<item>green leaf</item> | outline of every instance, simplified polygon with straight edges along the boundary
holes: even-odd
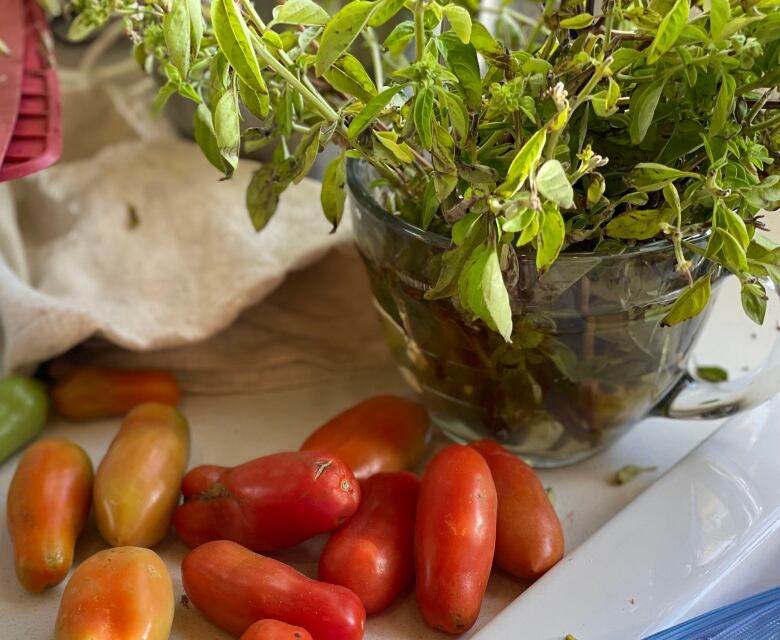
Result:
[[[406,0],[379,0],[369,22],[369,26],[376,28],[381,26],[394,17],[404,6]]]
[[[466,140],[468,131],[468,113],[464,102],[458,94],[441,89],[439,95],[440,104],[443,98],[446,104],[446,112],[455,135],[461,142]]]
[[[462,236],[458,245],[445,252],[442,257],[439,275],[436,285],[425,293],[424,297],[428,300],[440,299],[456,295],[458,291],[458,281],[467,262],[476,248],[486,240],[486,225],[482,216],[475,216],[470,219],[471,225],[461,224]]]
[[[475,46],[476,50],[484,55],[497,55],[503,53],[503,47],[493,36],[485,26],[479,22],[472,22],[470,42]]]
[[[664,223],[669,223],[675,213],[670,209],[659,210],[655,209],[630,211],[622,214],[609,221],[605,228],[606,234],[613,238],[628,240],[646,240],[656,237],[661,231]]]
[[[647,64],[654,64],[661,56],[672,48],[681,34],[688,21],[690,5],[689,0],[677,0],[671,9],[661,22],[656,33],[655,37],[648,50],[647,59]]]
[[[642,142],[653,120],[654,114],[667,79],[667,75],[661,74],[644,88],[633,93],[630,101],[629,114],[631,119],[629,129],[632,144],[637,145]]]
[[[430,225],[435,215],[439,208],[440,203],[436,191],[435,181],[431,178],[427,183],[423,198],[421,225],[423,229],[427,229]]]
[[[715,383],[728,381],[728,372],[723,368],[715,366],[701,366],[696,369],[696,377],[705,381]]]
[[[709,134],[711,138],[716,136],[723,128],[732,115],[732,109],[736,87],[736,82],[732,76],[726,72],[722,73],[722,80],[716,100],[712,120],[711,119]]]
[[[523,185],[530,173],[536,166],[542,154],[546,142],[547,134],[546,129],[542,128],[535,133],[523,146],[515,156],[508,170],[505,182],[500,186],[500,192],[511,195],[518,191]]]
[[[211,113],[205,104],[200,104],[197,107],[193,117],[193,124],[194,138],[204,155],[211,164],[221,172],[226,174],[229,178],[228,168],[222,158],[216,138]]]
[[[432,88],[428,86],[423,86],[415,96],[413,115],[414,122],[422,147],[428,150],[432,149],[434,92]]]
[[[629,176],[629,180],[639,191],[643,192],[656,191],[662,189],[667,183],[686,178],[701,180],[701,175],[696,173],[684,171],[658,163],[649,163],[638,163]]]
[[[238,166],[240,139],[240,119],[236,91],[230,90],[224,93],[217,102],[214,111],[214,130],[220,153],[225,162],[234,170]]]
[[[713,234],[710,242],[718,243],[714,246],[720,245],[718,251],[725,266],[734,273],[747,272],[748,268],[746,252],[739,240],[728,231],[722,228],[713,228]]]
[[[614,478],[614,483],[618,485],[624,485],[630,482],[640,475],[644,473],[654,472],[657,471],[657,467],[642,467],[634,465],[626,465],[617,471]]]
[[[767,295],[764,286],[758,282],[746,282],[742,282],[741,291],[741,298],[743,309],[748,316],[758,325],[762,325],[765,317],[767,305]]]
[[[295,159],[290,157],[280,162],[263,164],[253,175],[246,192],[246,202],[252,223],[256,231],[262,230],[268,223],[277,210],[280,194],[288,187],[292,175],[296,168]]]
[[[679,194],[676,187],[673,183],[669,183],[663,186],[663,193],[664,199],[671,209],[674,215],[677,216],[681,213],[681,204]]]
[[[273,20],[271,24],[283,24],[313,26],[322,26],[326,25],[329,19],[329,15],[325,10],[312,0],[286,0],[283,5],[277,6],[273,9]]]
[[[202,7],[201,0],[186,0],[188,7],[188,14],[190,22],[190,31],[191,51],[194,56],[199,52],[204,30],[204,21],[202,13]]]
[[[267,94],[267,89],[262,76],[259,63],[252,46],[248,26],[233,0],[213,0],[211,7],[211,17],[213,30],[222,52],[238,76],[249,86],[258,93]]]
[[[300,163],[293,177],[293,181],[296,185],[309,173],[320,151],[320,142],[321,126],[313,126],[309,132],[302,137],[296,149],[296,155]]]
[[[343,215],[346,197],[346,190],[345,186],[346,180],[346,155],[342,152],[339,156],[330,161],[323,174],[321,194],[321,203],[326,219],[333,225],[333,231],[335,231]]]
[[[396,55],[401,53],[408,45],[414,36],[414,25],[412,21],[403,21],[394,27],[383,43],[383,47],[391,53]]]
[[[375,84],[359,60],[350,54],[345,53],[323,74],[325,78],[334,88],[348,96],[353,96],[365,103],[369,101],[376,95],[377,91]]]
[[[374,3],[367,0],[354,0],[345,5],[328,21],[320,40],[320,45],[315,64],[315,71],[319,77],[345,52],[368,23],[375,5]]]
[[[723,201],[719,200],[715,210],[713,218],[713,226],[724,229],[730,233],[739,243],[746,250],[750,242],[750,237],[745,223],[741,216],[731,209],[724,205]]]
[[[698,279],[679,296],[661,322],[662,326],[671,326],[693,318],[705,309],[710,298],[711,290],[711,276],[708,274]]]
[[[453,139],[445,128],[437,122],[434,123],[433,142],[431,153],[431,157],[434,170],[434,178],[437,196],[440,202],[444,201],[457,186],[458,178],[458,169],[454,159],[455,152]]]
[[[508,294],[502,275],[496,247],[481,246],[475,250],[465,266],[458,283],[458,288],[461,304],[485,322],[489,328],[500,333],[505,340],[510,341],[512,329],[512,320]]]
[[[710,19],[710,33],[714,41],[719,41],[725,27],[731,19],[731,12],[729,0],[711,0]]]
[[[521,232],[533,223],[538,214],[536,210],[527,207],[522,209],[517,213],[511,217],[505,220],[502,226],[502,230],[506,232]]]
[[[179,71],[182,77],[186,77],[189,70],[191,42],[191,25],[188,0],[172,0],[171,9],[163,18],[163,35],[170,59]]]
[[[406,87],[403,85],[396,85],[383,90],[370,100],[351,122],[348,128],[348,138],[353,139],[369,126],[369,125],[381,112],[389,103],[393,97],[402,91]]]
[[[579,30],[587,28],[593,23],[594,19],[592,14],[583,12],[562,20],[560,21],[559,25],[561,28]]]
[[[539,273],[544,273],[553,263],[557,258],[563,245],[565,237],[565,223],[557,206],[546,202],[540,216],[540,226],[536,241],[536,265]]]
[[[390,131],[384,132],[374,131],[375,138],[400,162],[407,164],[413,162],[413,156],[410,148],[405,142],[397,143],[397,134]]]
[[[269,98],[267,93],[260,93],[254,90],[239,78],[238,81],[238,88],[241,101],[248,110],[259,119],[264,119],[268,116],[269,110]]]
[[[438,38],[443,47],[447,66],[458,79],[469,108],[475,111],[481,107],[482,95],[482,82],[476,50],[472,44],[465,44],[451,33],[446,33]]]
[[[443,14],[449,22],[453,30],[463,44],[467,44],[470,42],[472,27],[471,17],[467,9],[455,4],[448,4],[443,7]]]
[[[574,194],[572,186],[561,163],[555,159],[546,161],[539,169],[536,176],[536,185],[539,191],[542,195],[558,204],[562,208],[571,208],[574,204]]]

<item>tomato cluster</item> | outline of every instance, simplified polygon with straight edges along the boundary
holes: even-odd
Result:
[[[390,395],[366,400],[329,421],[307,439],[299,451],[271,454],[231,468],[215,465],[198,466],[186,473],[190,434],[185,418],[170,404],[147,402],[130,409],[93,478],[91,461],[77,445],[61,440],[41,440],[29,448],[20,462],[8,494],[8,518],[19,580],[29,591],[40,591],[63,580],[72,565],[75,545],[93,503],[99,532],[112,547],[95,555],[76,568],[63,594],[55,632],[56,640],[168,639],[173,617],[173,590],[170,575],[159,557],[148,549],[164,539],[172,523],[180,539],[192,548],[181,564],[184,593],[209,621],[243,640],[361,640],[367,616],[385,610],[414,583],[419,611],[430,626],[456,635],[469,629],[477,619],[493,564],[520,578],[537,578],[563,555],[563,531],[554,510],[533,469],[494,442],[447,446],[432,457],[421,478],[407,470],[420,465],[429,435],[429,418],[420,404]],[[320,558],[317,581],[267,555],[331,531]],[[107,415],[140,397],[114,390],[111,402],[94,400],[88,411],[69,410],[71,416]],[[81,393],[73,375],[54,406]],[[147,392],[155,400],[169,378],[154,374]],[[127,375],[111,377],[114,382],[133,379]]]

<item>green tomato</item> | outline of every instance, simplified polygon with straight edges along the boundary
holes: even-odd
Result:
[[[47,419],[49,406],[49,402],[46,387],[36,379],[16,375],[0,380],[0,463],[36,437],[41,431]]]

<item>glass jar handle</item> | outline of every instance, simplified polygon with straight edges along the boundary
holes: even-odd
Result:
[[[677,419],[712,419],[727,416],[756,406],[770,399],[780,391],[780,331],[769,355],[760,367],[734,380],[719,382],[711,382],[694,379],[689,373],[672,389],[656,408],[652,414]],[[761,280],[768,292],[780,293],[769,278]]]

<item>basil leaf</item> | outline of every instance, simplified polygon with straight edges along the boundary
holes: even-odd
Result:
[[[471,17],[467,9],[455,4],[448,4],[443,7],[443,12],[444,16],[449,22],[453,30],[464,45],[470,42],[472,27]]]
[[[625,485],[633,480],[641,474],[657,471],[657,467],[642,467],[634,465],[626,465],[617,471],[614,478],[615,485]]]
[[[715,42],[719,41],[726,25],[731,20],[731,12],[729,0],[711,0],[711,5],[709,18],[710,32],[712,38]]]
[[[246,203],[252,223],[256,231],[262,230],[268,223],[277,209],[280,195],[287,187],[296,168],[295,158],[289,157],[280,162],[276,162],[264,164],[254,173],[247,188],[246,195]]]
[[[171,9],[163,18],[163,33],[165,42],[171,61],[179,71],[183,79],[188,74],[190,62],[191,35],[191,26],[188,0],[172,0]]]
[[[237,167],[239,158],[240,134],[240,119],[236,94],[234,90],[228,90],[218,100],[214,109],[214,129],[219,151],[226,164],[233,170]]]
[[[212,119],[212,115],[208,108],[204,103],[197,106],[193,119],[193,125],[194,137],[196,142],[209,162],[222,173],[229,177],[228,167],[223,160],[217,142]]]
[[[273,9],[273,19],[269,26],[276,24],[305,25],[303,26],[321,26],[326,25],[329,19],[329,15],[325,10],[312,0],[287,0],[282,4]]]
[[[399,93],[405,88],[404,85],[397,85],[383,90],[370,100],[351,122],[348,128],[348,138],[353,139],[369,126],[369,125],[381,112],[389,103],[393,97]]]
[[[661,56],[672,48],[681,34],[687,23],[689,14],[690,4],[689,0],[677,0],[674,5],[661,22],[656,33],[655,37],[648,50],[647,57],[647,64],[654,64]]]
[[[662,326],[671,326],[682,322],[694,317],[703,311],[706,307],[711,295],[711,277],[709,274],[699,278],[679,296],[661,322]]]
[[[645,192],[656,191],[661,189],[670,182],[684,178],[701,179],[700,174],[684,171],[658,163],[638,163],[632,171],[629,177],[630,182],[641,192]]]
[[[728,381],[728,372],[721,367],[711,366],[701,366],[696,369],[696,377],[705,381],[715,383]]]
[[[324,171],[320,198],[322,207],[326,218],[332,225],[332,232],[336,230],[343,215],[346,197],[346,190],[345,186],[346,180],[346,155],[342,152],[339,156],[331,160]]]
[[[204,21],[202,13],[202,7],[201,0],[186,0],[188,7],[188,14],[190,22],[190,30],[191,51],[194,56],[199,52],[204,30]]]
[[[662,92],[666,83],[667,76],[662,74],[642,89],[635,91],[630,100],[629,113],[631,119],[629,129],[632,144],[637,145],[642,142],[651,124]]]
[[[743,309],[748,316],[758,325],[762,325],[765,317],[767,305],[767,295],[764,287],[761,283],[755,282],[743,282],[741,289],[741,300]]]
[[[448,67],[457,78],[463,91],[468,107],[475,111],[481,107],[482,95],[482,82],[476,50],[472,44],[464,44],[453,33],[446,33],[439,37],[439,42],[443,45],[445,59]]]
[[[543,128],[537,131],[523,146],[516,154],[507,172],[507,176],[505,182],[501,185],[500,190],[502,193],[511,195],[521,188],[526,179],[530,173],[536,166],[543,152],[547,136],[546,129]]]
[[[436,191],[435,181],[431,178],[427,183],[423,198],[421,225],[423,229],[427,229],[432,221],[439,208],[440,203]],[[453,228],[453,241],[454,239],[454,226]]]
[[[502,230],[506,232],[521,232],[531,224],[537,216],[537,211],[530,208],[523,208],[515,215],[505,220],[502,225]]]
[[[390,131],[384,132],[374,131],[374,135],[381,145],[389,151],[395,159],[404,164],[410,164],[413,160],[413,156],[410,148],[405,142],[397,143],[397,134]]]
[[[254,90],[239,78],[238,81],[238,90],[241,101],[250,112],[261,120],[267,118],[269,111],[269,98],[267,93],[261,93]]]
[[[709,134],[711,138],[716,136],[723,128],[728,120],[731,119],[734,96],[736,88],[736,82],[732,76],[726,72],[723,72],[721,83],[715,104],[715,107],[710,125]]]
[[[349,96],[353,96],[365,103],[372,99],[377,93],[375,84],[359,60],[350,54],[346,52],[323,74],[326,80],[337,90]]]
[[[430,150],[432,146],[434,90],[428,86],[423,86],[415,97],[414,103],[413,116],[415,127],[419,137],[420,143],[424,149]]]
[[[262,76],[259,63],[252,46],[248,26],[233,0],[213,0],[211,7],[211,18],[214,33],[221,50],[236,73],[246,84],[259,93],[267,94],[267,89]]]
[[[670,209],[659,210],[655,209],[630,211],[622,214],[609,221],[605,228],[606,234],[613,238],[628,240],[647,240],[656,236],[661,232],[663,223],[670,221],[675,213]]]
[[[320,151],[320,142],[321,126],[313,126],[309,132],[301,139],[296,149],[296,155],[300,163],[293,177],[293,183],[298,184],[310,171]]]
[[[540,214],[540,226],[536,241],[536,265],[539,273],[544,273],[558,257],[565,238],[565,223],[557,206],[546,202]]]
[[[475,250],[465,267],[458,283],[458,288],[461,304],[466,306],[473,314],[483,320],[489,328],[501,334],[506,341],[510,341],[512,329],[512,319],[508,293],[502,275],[497,251],[495,246],[491,247],[482,246]]]
[[[414,36],[414,25],[412,21],[404,21],[395,26],[383,43],[384,48],[391,53],[396,55],[402,53]]]
[[[404,6],[406,0],[379,0],[369,22],[369,26],[376,28],[383,25],[396,15]]]
[[[436,285],[424,294],[426,300],[437,300],[455,295],[458,291],[458,281],[467,262],[476,248],[486,240],[486,225],[483,216],[476,216],[471,224],[463,227],[463,236],[459,245],[445,252],[442,257],[439,275]]]
[[[718,251],[723,261],[730,271],[737,273],[748,271],[746,252],[740,242],[728,231],[722,228],[713,228],[713,240],[720,244]]]
[[[539,191],[542,195],[558,204],[561,208],[571,208],[574,204],[574,194],[572,186],[561,163],[557,160],[552,160],[545,162],[539,169],[536,176],[536,185]]]
[[[328,22],[320,39],[320,48],[317,54],[315,65],[316,75],[321,76],[346,51],[367,24],[375,7],[374,3],[367,0],[354,0],[343,6]]]
[[[497,55],[503,53],[503,46],[497,41],[486,27],[480,22],[472,22],[470,41],[474,46],[478,52],[484,55]]]
[[[593,15],[584,12],[564,19],[560,21],[559,25],[561,28],[579,30],[587,28],[593,23],[594,19]]]

